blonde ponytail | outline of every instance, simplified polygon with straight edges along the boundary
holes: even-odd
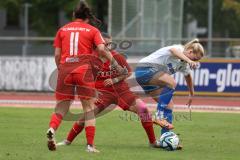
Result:
[[[199,43],[199,39],[195,38],[197,39],[194,39],[191,41],[185,44],[184,47],[185,50],[192,49],[193,51],[193,53],[200,53],[203,57],[205,53],[204,54],[204,49],[202,45]]]

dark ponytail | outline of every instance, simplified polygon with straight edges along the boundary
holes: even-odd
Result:
[[[80,1],[74,10],[74,18],[84,19],[83,20],[89,19],[91,24],[99,26],[99,24],[100,26],[102,22],[94,16],[94,15],[88,5],[84,0],[80,0]]]

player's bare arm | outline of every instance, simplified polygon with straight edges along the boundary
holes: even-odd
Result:
[[[185,76],[185,78],[189,91],[189,97],[187,105],[191,105],[193,96],[194,96],[194,86],[192,78],[193,77],[189,74]]]
[[[55,57],[55,62],[58,69],[59,67],[61,56],[61,48],[55,48],[55,55],[54,53]]]

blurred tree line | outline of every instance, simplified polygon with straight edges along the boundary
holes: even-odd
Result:
[[[213,31],[214,37],[240,37],[240,0],[213,0]],[[207,27],[208,25],[208,0],[185,0],[184,3],[184,23],[190,22],[193,19],[197,19],[198,23],[200,27]]]
[[[27,2],[31,4],[32,6],[29,11],[30,21],[30,27],[38,32],[42,36],[53,36],[58,28],[60,27],[58,23],[59,11],[63,11],[66,12],[67,17],[70,21],[72,18],[72,12],[74,7],[79,0],[21,0],[0,0],[0,8],[4,8],[8,10],[8,15],[10,23],[14,23],[14,18],[10,18],[22,13],[23,13],[23,4]],[[215,37],[240,37],[240,0],[213,0],[213,33]],[[194,19],[197,20],[200,27],[207,27],[208,19],[208,0],[184,0],[184,23],[187,23]],[[86,0],[92,8],[96,16],[97,16],[102,22],[107,15],[108,5],[108,0]],[[106,30],[106,24],[103,24],[100,29]]]
[[[1,0],[0,3],[0,8],[3,8],[7,10],[8,17],[9,19],[8,20],[10,24],[15,24],[17,19],[19,18],[15,18],[24,12],[24,3],[28,3],[32,5],[29,9],[29,18],[30,28],[38,32],[39,35],[44,36],[53,36],[58,28],[60,27],[59,24],[59,11],[63,11],[66,13],[67,19],[71,20],[72,18],[72,13],[75,6],[79,1],[80,0],[25,0]],[[93,11],[101,21],[102,21],[105,15],[107,15],[107,4],[108,0],[86,0],[93,10]],[[100,29],[106,29],[106,24],[104,24],[99,27],[103,27]]]

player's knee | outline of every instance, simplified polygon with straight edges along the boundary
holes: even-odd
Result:
[[[138,99],[136,104],[138,112],[141,113],[148,113],[148,109],[144,102],[142,100]]]
[[[62,103],[57,103],[56,107],[55,108],[55,113],[59,114],[64,117],[68,112],[69,111],[70,103],[71,102],[67,103],[66,102]]]
[[[94,108],[95,110],[94,106],[88,105],[90,106],[84,106],[83,109],[85,113],[88,112],[93,112],[94,114]]]
[[[88,100],[82,100],[82,105],[84,112],[90,112],[94,111],[95,107],[94,102],[94,100],[90,100],[92,99]]]

